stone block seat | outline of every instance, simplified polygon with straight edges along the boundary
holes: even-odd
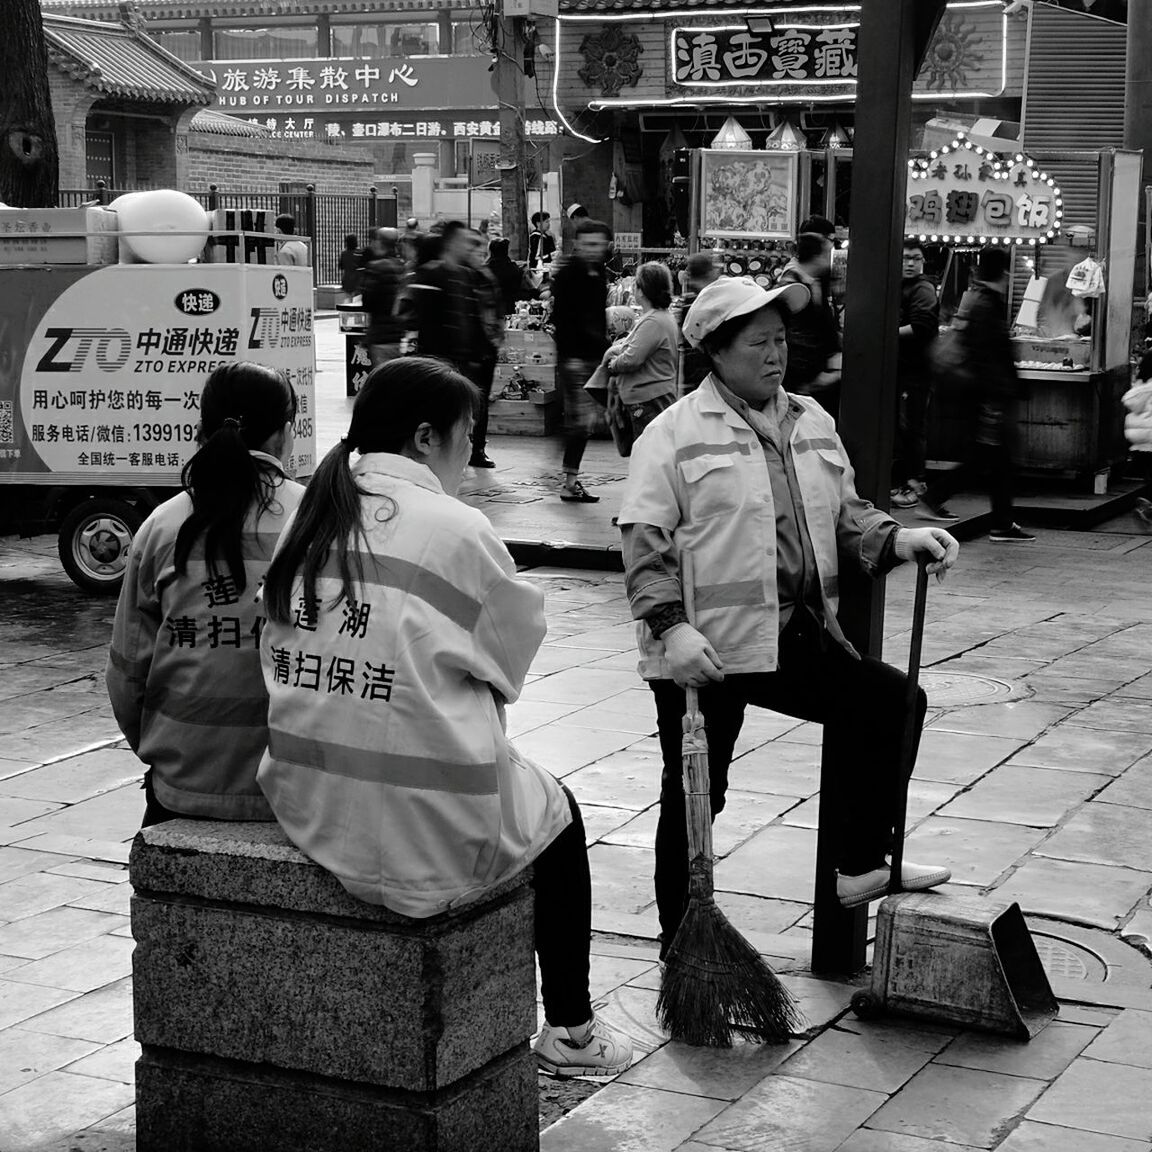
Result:
[[[532,893],[525,875],[452,914],[417,921],[357,900],[289,843],[277,824],[179,820],[140,830],[131,852],[135,1037],[143,1047],[136,1071],[138,1152],[516,1152],[538,1148],[538,1096],[534,1058],[528,1042],[536,1026]]]

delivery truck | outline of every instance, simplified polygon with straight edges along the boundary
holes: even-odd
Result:
[[[197,448],[200,390],[214,368],[239,360],[253,360],[282,370],[296,391],[299,403],[290,472],[300,478],[310,475],[315,465],[315,373],[311,268],[266,263],[94,263],[90,246],[71,253],[51,244],[30,254],[25,249],[29,240],[66,239],[53,221],[44,237],[23,232],[20,244],[4,229],[13,223],[10,209],[0,213],[0,534],[58,534],[60,561],[73,582],[89,593],[117,593],[133,534],[152,509],[179,489],[182,468]]]

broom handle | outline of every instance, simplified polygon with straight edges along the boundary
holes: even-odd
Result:
[[[712,839],[710,781],[707,762],[698,757],[690,757],[687,764],[684,786],[689,863],[701,856],[712,859]],[[683,551],[680,556],[680,581],[687,620],[692,627],[696,626],[694,560],[689,552]],[[696,687],[690,685],[685,688],[685,721],[699,714],[699,695]],[[694,802],[693,796],[704,796],[704,802]]]
[[[902,891],[901,877],[907,809],[907,793],[914,767],[917,738],[915,714],[917,703],[928,585],[927,565],[932,559],[924,554],[917,557],[917,572],[905,700],[905,719],[898,779],[899,785],[893,822],[894,832],[889,889],[890,895]]]

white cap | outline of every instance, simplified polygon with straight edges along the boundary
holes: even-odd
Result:
[[[566,210],[566,214],[569,219],[573,217],[575,213],[582,210],[583,205],[573,202]]]
[[[750,278],[723,276],[702,289],[686,315],[683,325],[683,336],[694,347],[699,347],[704,338],[728,320],[755,312],[773,303],[792,314],[799,313],[810,301],[810,290],[801,283],[787,283],[768,290],[763,289]]]

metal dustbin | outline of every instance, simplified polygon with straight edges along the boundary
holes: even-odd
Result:
[[[1005,1034],[1029,1041],[1056,1016],[1058,1005],[1018,904],[974,896],[933,893],[909,893],[886,898],[879,907],[871,989],[857,992],[851,1003],[857,1015],[865,1019],[888,1012]]]
[[[345,339],[345,371],[346,395],[351,398],[357,394],[372,367],[367,347],[363,342],[371,320],[360,303],[336,304],[339,320],[340,329]]]

